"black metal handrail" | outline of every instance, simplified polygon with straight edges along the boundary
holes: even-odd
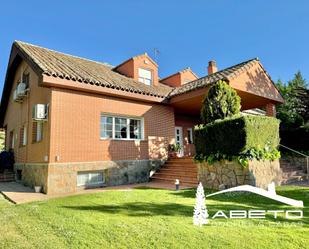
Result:
[[[295,153],[300,155],[306,158],[306,163],[307,175],[307,179],[309,182],[309,156],[301,152],[295,150],[291,148],[281,144],[278,145],[280,146]]]

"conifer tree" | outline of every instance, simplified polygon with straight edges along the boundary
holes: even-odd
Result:
[[[202,183],[199,183],[196,194],[196,202],[194,210],[193,219],[193,224],[199,226],[201,226],[209,223],[207,218],[209,217],[208,212],[206,207],[206,203],[204,191]]]

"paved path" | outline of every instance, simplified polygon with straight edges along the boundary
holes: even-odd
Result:
[[[39,201],[48,199],[47,195],[46,195],[42,193],[35,193],[33,189],[29,187],[27,187],[19,183],[15,182],[0,182],[0,192],[8,199],[14,203],[17,204],[36,201],[41,200]]]
[[[175,185],[167,183],[152,182],[136,184],[124,185],[109,187],[98,188],[92,189],[83,190],[73,193],[54,195],[48,195],[41,193],[35,193],[33,189],[29,187],[27,187],[20,183],[14,182],[7,182],[1,183],[0,181],[0,192],[8,199],[12,202],[16,204],[20,204],[37,201],[43,201],[54,198],[61,197],[76,195],[103,192],[113,190],[126,191],[131,190],[135,188],[141,187],[158,188],[162,189],[175,190]],[[190,187],[180,187],[180,189],[185,189]]]

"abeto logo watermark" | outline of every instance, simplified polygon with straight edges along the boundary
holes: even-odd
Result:
[[[268,215],[273,215],[274,218],[277,219],[278,215],[281,214],[287,219],[298,219],[303,218],[303,211],[301,210],[230,210],[229,212],[225,212],[221,210],[219,210],[212,216],[213,220],[215,218],[220,218],[241,219],[247,218],[252,219],[265,219],[267,214]]]
[[[303,210],[298,210],[294,209],[288,210],[268,210],[266,206],[264,210],[231,210],[227,211],[219,210],[210,218],[215,219],[215,218],[236,219],[265,219],[266,217],[271,215],[276,220],[279,216],[288,219],[299,219],[303,218]],[[256,187],[248,185],[244,185],[231,188],[207,195],[206,197],[209,197],[225,193],[240,192],[246,192],[253,193],[294,207],[303,207],[303,201],[297,200],[279,195],[276,194],[275,187],[275,183],[268,184],[268,190],[266,190]],[[194,211],[193,220],[193,224],[201,226],[209,223],[208,219],[209,215],[206,206],[206,199],[204,194],[204,190],[202,184],[200,183],[197,189],[196,198],[196,203]]]
[[[303,218],[303,210],[297,210],[291,209],[293,210],[230,210],[227,212],[220,210],[215,213],[211,218],[227,218],[236,219],[240,218],[259,219],[265,219],[267,215],[272,215],[276,219],[280,215],[287,219],[298,219]],[[224,193],[238,192],[241,191],[254,193],[277,201],[291,206],[298,207],[303,207],[303,201],[301,201],[279,195],[276,194],[274,182],[268,185],[268,190],[266,190],[252,186],[248,185],[244,185],[224,190],[205,196],[208,197]]]

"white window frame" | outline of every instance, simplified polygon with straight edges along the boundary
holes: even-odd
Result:
[[[23,129],[22,146],[23,145],[24,147],[27,143],[27,127],[25,124],[22,129]]]
[[[105,182],[104,172],[102,171],[84,171],[86,172],[81,171],[79,172],[77,172],[76,183],[77,187],[90,187],[103,185]],[[101,174],[102,176],[102,181],[92,182],[92,183],[90,182],[91,176],[91,174]],[[79,182],[79,175],[88,175],[88,180],[87,182],[82,184],[80,183]]]
[[[43,140],[43,122],[37,122],[36,133],[36,142],[39,142]]]
[[[143,68],[138,68],[138,81],[147,85],[151,85],[152,85],[153,81],[153,75],[152,70]],[[145,76],[141,76],[141,72],[142,74],[141,70],[146,71],[150,73],[150,78],[146,78]],[[149,84],[147,82],[145,81],[149,81]]]
[[[144,140],[144,118],[136,117],[118,116],[102,113],[101,112],[100,119],[100,139],[103,140],[112,140],[110,139],[117,140],[127,140],[136,141]],[[115,136],[116,132],[115,127],[115,119],[118,118],[126,119],[127,128],[126,135],[127,133],[127,138],[116,138]],[[101,128],[102,130],[101,123],[101,118],[103,117],[111,117],[112,119],[112,138],[106,137],[101,137]],[[130,120],[139,120],[141,125],[141,138],[130,138]]]
[[[193,143],[193,129],[192,128],[188,128],[187,131],[190,131],[190,137],[188,137],[188,144],[194,144]],[[190,142],[191,140],[191,143]]]

